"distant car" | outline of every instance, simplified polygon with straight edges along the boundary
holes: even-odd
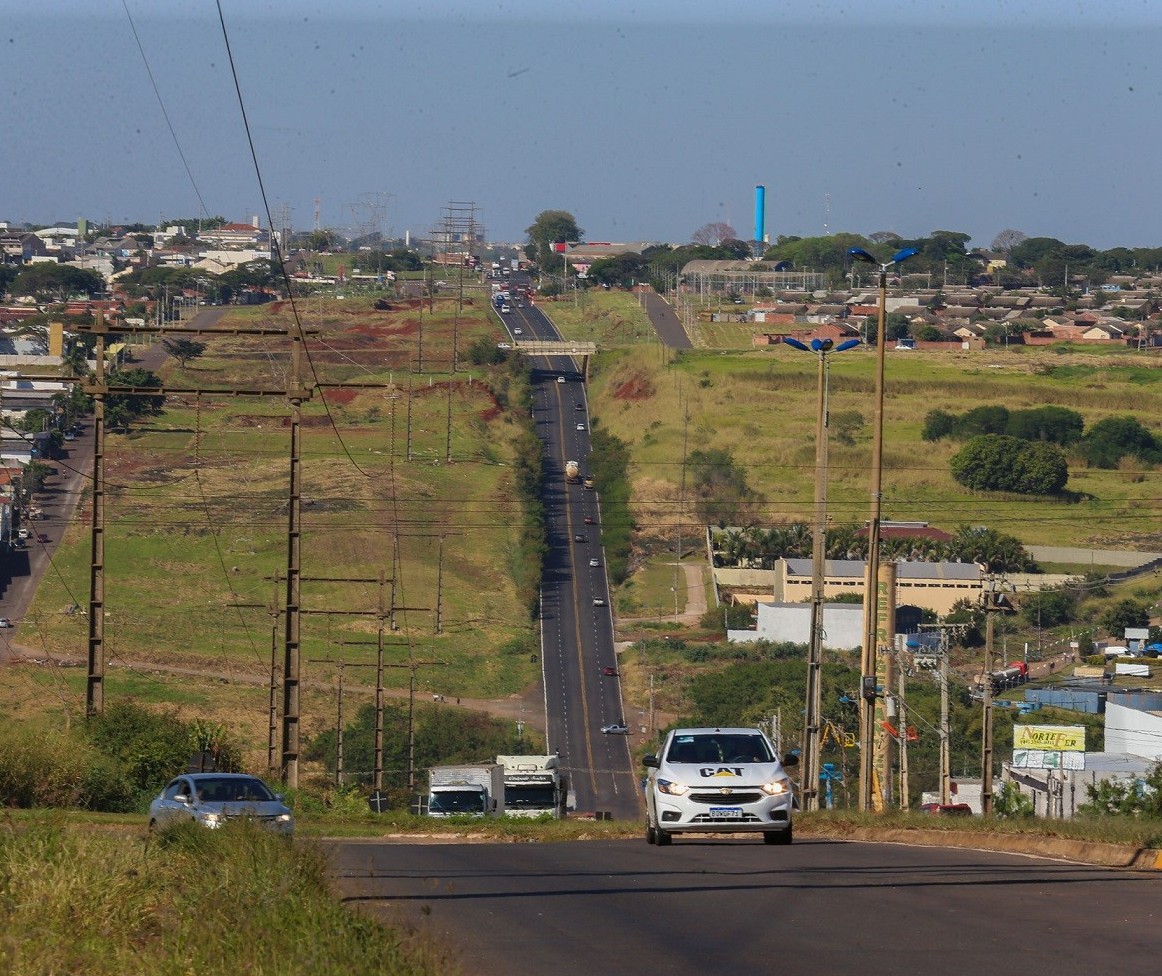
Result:
[[[578,423],[576,426],[576,430],[581,431],[586,431],[586,425],[582,423]]]
[[[587,541],[586,536],[582,534],[574,534],[574,541],[578,543],[582,543]]]
[[[501,314],[510,314],[511,310],[510,306],[506,305],[499,306]]]
[[[603,607],[607,605],[605,599],[599,597],[593,599],[593,606],[598,607]]]
[[[590,525],[594,524],[594,520],[592,516],[586,515],[584,518],[584,524]]]
[[[49,542],[50,540],[48,535],[42,532],[38,532],[36,536],[36,541],[43,544]]]
[[[591,558],[589,561],[589,566],[595,568],[600,566],[600,560],[597,558]]]
[[[5,617],[0,617],[0,629],[7,629],[13,627],[13,625],[9,619]]]
[[[69,431],[64,434],[64,441],[73,441],[76,439],[76,435],[73,432]]]
[[[565,377],[561,376],[558,376],[556,380],[557,384],[564,384],[566,381]]]
[[[575,411],[583,411],[585,408],[583,403],[577,402],[575,405]]]
[[[17,531],[18,538],[22,539],[26,539],[30,538],[31,534],[31,530],[26,527],[22,527]]]
[[[603,676],[618,676],[618,672],[616,668],[611,666],[606,666],[600,669]]]
[[[922,812],[938,815],[967,816],[974,815],[971,807],[968,803],[949,804],[931,803],[921,804],[918,809]]]
[[[514,331],[514,335],[522,335],[523,333],[522,329],[518,327],[519,328],[514,328],[513,333]]]
[[[508,350],[512,348],[510,343],[501,342],[497,344],[497,348],[503,350]]]
[[[294,832],[294,816],[279,795],[275,794],[257,777],[244,774],[218,773],[194,773],[176,777],[152,801],[149,808],[149,829],[154,830],[182,822],[192,821],[212,829],[220,828],[233,819],[248,819],[276,832],[289,835]]]
[[[629,731],[627,726],[623,723],[614,723],[600,727],[603,734],[613,734],[628,735]]]

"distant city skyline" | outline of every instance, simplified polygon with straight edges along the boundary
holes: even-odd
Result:
[[[711,9],[692,0],[626,5],[600,0],[578,7],[513,0],[478,3],[444,0],[437,10],[369,0],[346,0],[337,13],[318,0],[221,1],[270,211],[290,208],[295,229],[311,229],[316,198],[323,227],[358,228],[376,220],[389,236],[426,235],[449,200],[474,201],[491,240],[519,241],[540,210],[568,209],[591,240],[687,242],[704,223],[727,220],[744,239],[752,235],[754,185],[767,187],[766,229],[770,237],[889,231],[916,238],[940,229],[964,232],[983,248],[1005,227],[1100,248],[1162,245],[1153,160],[1160,155],[1162,5],[1125,1],[1102,4],[1026,2],[965,7],[892,0],[835,14],[834,4],[723,0]],[[240,222],[265,212],[215,4],[164,6],[137,0],[95,5],[74,0],[45,0],[6,19],[0,77],[10,107],[0,151],[0,221],[50,223],[90,219],[126,223],[209,214]]]

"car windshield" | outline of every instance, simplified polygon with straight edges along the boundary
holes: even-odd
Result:
[[[672,763],[709,764],[720,763],[771,763],[774,758],[765,740],[759,735],[751,733],[711,733],[707,734],[686,734],[674,736],[665,760]]]
[[[199,799],[203,802],[266,802],[276,799],[268,788],[261,780],[250,778],[224,778],[200,779],[195,784]]]

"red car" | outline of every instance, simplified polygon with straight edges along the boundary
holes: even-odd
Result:
[[[601,668],[601,672],[603,676],[618,676],[618,672],[616,668],[611,666],[606,666]]]
[[[592,516],[586,515],[584,518],[584,523],[588,525],[594,523],[594,520]]]

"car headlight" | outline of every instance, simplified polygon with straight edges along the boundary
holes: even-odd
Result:
[[[279,815],[275,818],[276,822],[284,823],[291,822],[293,816],[289,813],[284,813]]]
[[[788,793],[790,792],[790,781],[786,779],[782,779],[769,782],[764,784],[760,787],[763,792],[770,796],[776,796]]]
[[[679,796],[685,795],[690,790],[686,785],[675,781],[671,781],[660,778],[656,780],[657,787],[659,792],[670,795]]]
[[[221,814],[209,812],[204,812],[199,815],[202,822],[208,825],[216,825],[224,821],[225,818]]]

